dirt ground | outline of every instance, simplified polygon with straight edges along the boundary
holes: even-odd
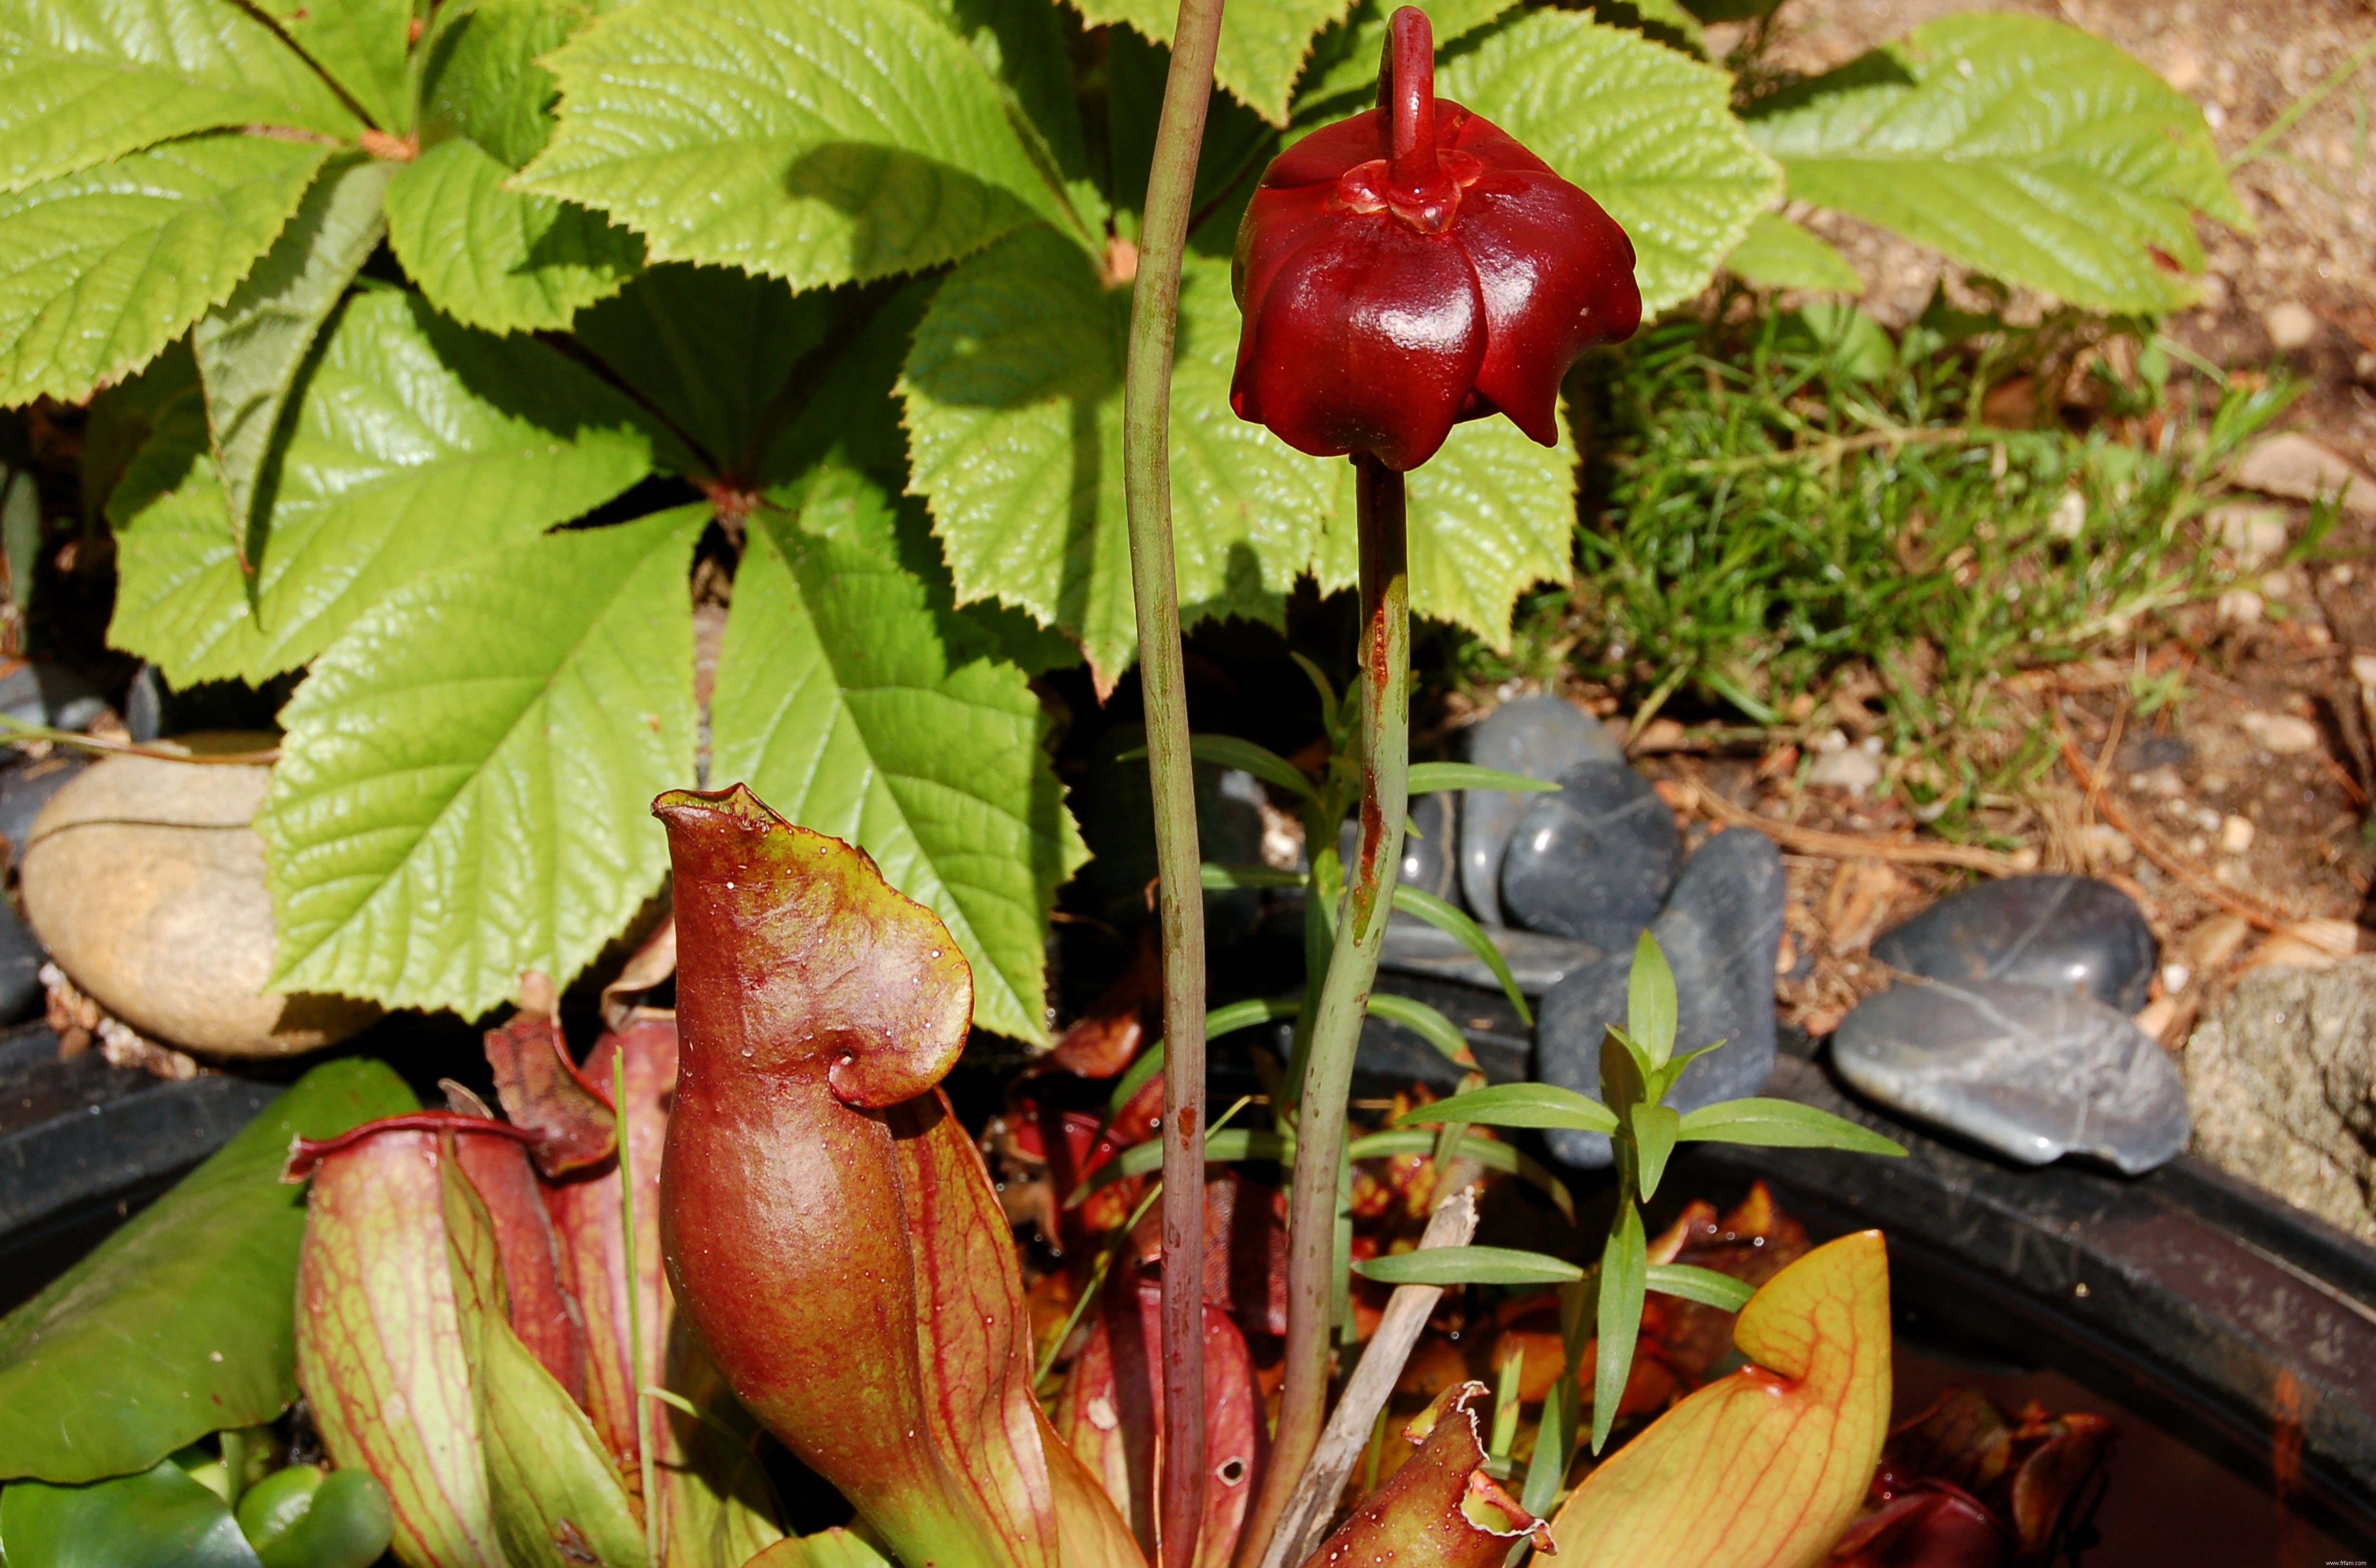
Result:
[[[1790,789],[1800,744],[1855,747],[1873,727],[1853,691],[1753,761],[1645,734],[1644,759],[1680,810],[1713,828],[1752,810],[1781,827],[1793,889],[1782,999],[1791,1018],[1818,1034],[1885,979],[1864,955],[1871,935],[1978,873],[2027,868],[2092,872],[2131,890],[2163,940],[2165,965],[2145,1025],[2173,1046],[2245,967],[2274,961],[2315,961],[2370,946],[2376,848],[2367,826],[2376,768],[2376,494],[2332,531],[2311,559],[2266,572],[2252,592],[2180,612],[2119,654],[2023,678],[2009,695],[2025,722],[2051,734],[2062,759],[2044,784],[1990,825],[2019,849],[1985,866],[1923,834],[1904,805],[1832,788]],[[2283,365],[2309,385],[2281,425],[2376,473],[2376,152],[2370,125],[2376,65],[2363,54],[2359,69],[2234,176],[2254,232],[2202,225],[2209,266],[2200,305],[2169,323],[2170,334],[2216,364],[2245,371]],[[2174,4],[2037,0],[1987,7],[2049,15],[2117,42],[2202,105],[2222,151],[2232,157],[2376,40],[2376,5],[2365,0],[2182,0]],[[1821,71],[1974,0],[1794,0],[1780,12],[1767,58],[1795,70]],[[1947,264],[1911,245],[1827,214],[1814,222],[1848,254],[1867,280],[1866,307],[1894,324],[1918,314]],[[2139,671],[2181,682],[2186,700],[2139,718],[2131,700]],[[2238,519],[2278,520],[2298,539],[2309,507],[2247,498]]]

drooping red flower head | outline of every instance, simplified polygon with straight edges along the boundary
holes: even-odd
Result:
[[[1432,32],[1425,13],[1407,5],[1395,13],[1382,66],[1379,106],[1309,136],[1271,163],[1249,206],[1237,240],[1233,284],[1244,319],[1230,402],[1237,413],[1314,457],[1370,451],[1390,469],[1408,471],[1434,454],[1455,422],[1503,412],[1539,444],[1554,444],[1557,386],[1584,349],[1631,336],[1642,314],[1629,238],[1598,204],[1497,126],[1433,93]]]

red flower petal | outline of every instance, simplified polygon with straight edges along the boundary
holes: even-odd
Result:
[[[1585,192],[1550,174],[1491,173],[1464,192],[1462,213],[1452,235],[1467,253],[1481,291],[1488,332],[1486,351],[1475,379],[1476,391],[1542,445],[1556,442],[1555,405],[1560,380],[1585,348],[1628,338],[1639,325],[1642,301],[1634,277],[1634,250],[1622,231]]]
[[[1486,315],[1476,275],[1460,247],[1443,237],[1420,237],[1388,216],[1348,215],[1324,226],[1281,263],[1265,289],[1248,291],[1251,302],[1231,400],[1240,417],[1265,424],[1290,445],[1313,456],[1335,457],[1366,449],[1397,471],[1416,467],[1438,450],[1467,398],[1486,350]]]

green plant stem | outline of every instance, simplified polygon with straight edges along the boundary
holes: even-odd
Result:
[[[625,1091],[624,1049],[612,1053],[612,1098],[616,1133],[616,1163],[620,1179],[624,1262],[627,1287],[629,1386],[635,1390],[636,1430],[640,1458],[642,1495],[647,1565],[659,1568],[661,1562],[661,1525],[656,1484],[656,1467],[649,1400],[643,1394],[645,1384],[636,1218]]]
[[[1298,1145],[1289,1217],[1289,1301],[1282,1396],[1269,1467],[1238,1559],[1248,1568],[1266,1562],[1283,1513],[1320,1438],[1327,1395],[1329,1336],[1334,1292],[1336,1218],[1354,1055],[1377,968],[1403,843],[1407,809],[1409,676],[1407,540],[1404,477],[1366,455],[1356,455],[1361,636],[1360,833],[1339,926],[1313,1024],[1299,1111]]]
[[[1203,1329],[1205,1050],[1205,956],[1201,869],[1171,529],[1170,467],[1170,398],[1182,257],[1222,18],[1223,0],[1182,0],[1150,169],[1123,382],[1123,471],[1158,873],[1166,1041],[1162,1219],[1163,1278],[1160,1344],[1164,1403],[1158,1518],[1162,1568],[1192,1568],[1204,1509],[1206,1451]]]

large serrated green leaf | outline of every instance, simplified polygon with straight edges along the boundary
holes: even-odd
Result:
[[[279,233],[330,150],[322,145],[239,135],[210,135],[172,143],[0,197],[0,406],[24,403],[42,394],[78,402],[101,381],[139,368],[210,307],[221,303]]]
[[[16,191],[177,137],[230,126],[263,124],[349,137],[360,127],[353,116],[299,56],[248,10],[219,0],[0,0],[0,190]]]
[[[617,496],[649,470],[651,442],[628,401],[541,343],[491,338],[448,323],[410,295],[375,291],[350,300],[303,380],[245,555],[255,577],[247,581],[220,483],[188,433],[163,432],[137,460],[109,507],[118,538],[120,576],[111,641],[154,661],[174,685],[232,677],[255,682],[305,663],[377,599],[434,565],[529,537]]]
[[[1444,62],[1437,89],[1503,127],[1595,198],[1626,229],[1636,251],[1636,275],[1646,312],[1655,313],[1699,292],[1760,212],[1773,206],[1782,185],[1779,171],[1750,142],[1728,105],[1731,81],[1725,73],[1647,41],[1637,33],[1596,23],[1572,11],[1536,11],[1483,37],[1477,46]]]
[[[906,527],[874,480],[827,468],[795,496],[796,513],[767,505],[753,517],[719,666],[712,711],[715,781],[742,780],[797,823],[861,844],[894,885],[938,913],[972,964],[976,1022],[1028,1041],[1045,1039],[1044,945],[1055,889],[1087,858],[1043,748],[1045,720],[1021,671],[1004,661],[916,567],[929,564],[931,542],[917,521]]]
[[[355,152],[336,156],[325,166],[276,243],[224,303],[199,318],[191,338],[204,388],[210,440],[234,535],[243,535],[254,515],[255,493],[266,457],[293,385],[319,331],[386,230],[381,207],[394,165]]]
[[[645,0],[603,18],[546,60],[563,88],[561,121],[552,141],[515,181],[516,187],[593,206],[645,235],[652,259],[709,261],[779,277],[802,289],[912,272],[962,257],[1036,216],[1067,223],[1069,210],[1011,124],[1001,88],[965,42],[914,0],[807,0],[791,7],[759,0]]]
[[[515,171],[474,141],[457,137],[437,144],[402,170],[387,191],[386,211],[391,246],[426,298],[457,320],[497,333],[565,329],[581,308],[615,293],[641,267],[644,247],[636,236],[584,207],[505,187]]]
[[[1051,0],[921,0],[924,5],[967,42],[1043,143],[1060,172],[1070,180],[1087,172],[1086,137],[1058,7]]]
[[[1806,228],[1776,211],[1759,214],[1744,237],[1725,258],[1725,269],[1755,288],[1855,294],[1863,292],[1863,281],[1848,260],[1836,249]]]
[[[1907,39],[1781,95],[1749,123],[1752,136],[1787,168],[1792,196],[1881,223],[1971,267],[2093,309],[2164,312],[2187,303],[2194,292],[2176,268],[2199,269],[2204,258],[2192,220],[2197,211],[2239,227],[2246,223],[2199,108],[2116,46],[2046,18],[1978,14],[1949,17],[1917,29]]]
[[[617,296],[586,312],[576,327],[578,339],[614,375],[659,410],[700,449],[693,470],[708,476],[731,476],[742,486],[792,475],[759,473],[762,452],[796,389],[791,385],[796,367],[825,341],[837,318],[852,307],[850,297],[817,291],[796,296],[782,281],[728,268],[671,265],[653,268]]]
[[[1457,425],[1434,458],[1407,476],[1411,606],[1414,613],[1467,627],[1497,648],[1509,647],[1512,609],[1518,593],[1535,581],[1565,579],[1573,566],[1575,452],[1564,420],[1559,425],[1560,444],[1551,449],[1539,446],[1505,419],[1494,418]],[[1351,588],[1358,581],[1357,499],[1349,463],[1327,463],[1334,501],[1313,570],[1325,591]]]
[[[1083,254],[1046,228],[1033,228],[965,264],[943,286],[918,331],[899,387],[907,408],[915,491],[929,497],[961,601],[992,597],[1063,628],[1082,643],[1100,683],[1109,687],[1135,658],[1135,634],[1121,474],[1121,375],[1130,296],[1105,287]],[[1336,479],[1333,468],[1301,456],[1230,411],[1226,396],[1239,327],[1224,263],[1191,255],[1183,273],[1173,393],[1172,465],[1178,583],[1184,619],[1238,612],[1277,621],[1283,598],[1312,556]]]
[[[1215,68],[1216,81],[1274,125],[1286,125],[1291,90],[1320,31],[1345,18],[1352,0],[1232,0],[1224,10]],[[1163,0],[1075,0],[1085,18],[1097,24],[1125,23],[1155,42],[1169,46],[1177,18],[1177,6]]]
[[[522,970],[539,969],[566,985],[658,886],[667,866],[666,841],[647,812],[653,796],[694,778],[693,630],[685,572],[708,508],[696,505],[617,527],[559,533],[483,553],[423,576],[382,600],[324,653],[282,715],[288,741],[255,828],[264,839],[280,941],[273,987],[373,997],[393,1006],[448,1007],[475,1016],[515,992]]]
[[[506,188],[516,171],[546,145],[553,125],[548,108],[557,89],[538,58],[558,47],[590,18],[590,8],[571,0],[484,0],[432,35],[423,69],[420,131],[423,151],[397,179],[387,196],[391,247],[428,299],[457,320],[496,332],[564,329],[580,308],[612,294],[641,267],[641,240],[584,207]]]
[[[291,1137],[327,1138],[366,1121],[415,1109],[415,1100],[391,1069],[374,1059],[350,1059],[315,1068],[163,1196],[0,1324],[0,1477],[79,1483],[140,1470],[213,1431],[270,1421],[296,1397],[291,1302],[305,1216],[303,1195],[278,1180]]]
[[[256,9],[264,13],[382,129],[400,134],[410,129],[407,66],[415,6],[412,0],[250,0]]]

